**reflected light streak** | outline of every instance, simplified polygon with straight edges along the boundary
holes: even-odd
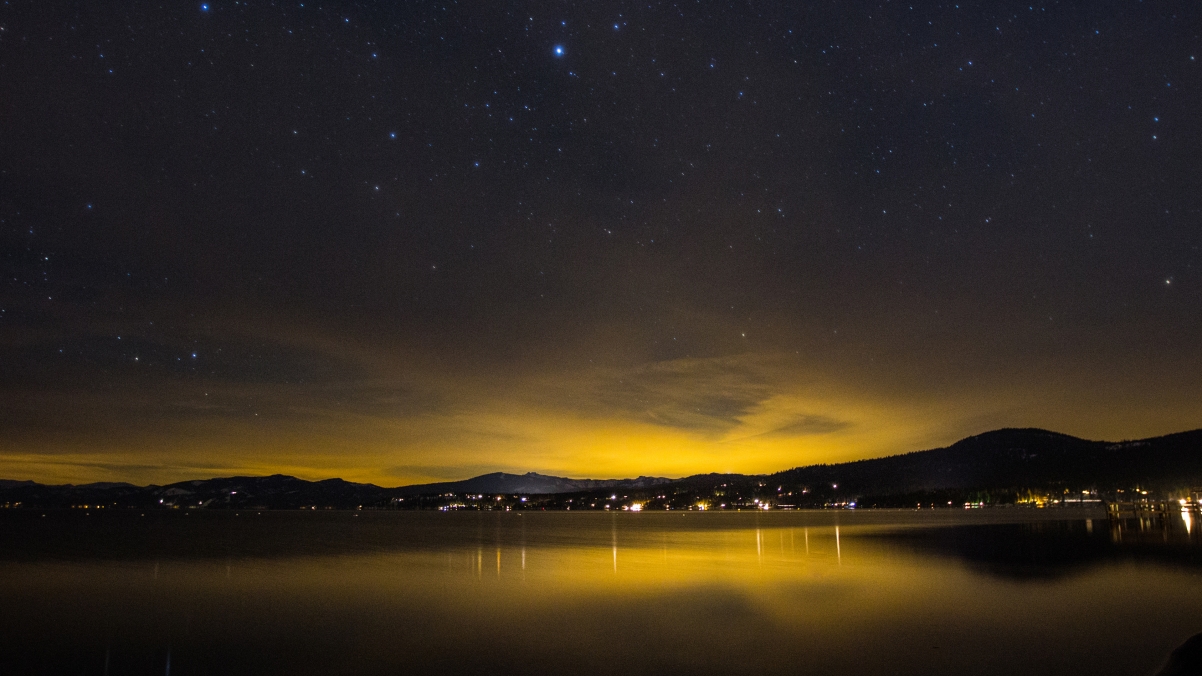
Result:
[[[541,586],[591,586],[600,589],[613,589],[612,584],[657,587],[683,587],[706,581],[790,577],[817,566],[842,567],[843,526],[819,527],[815,534],[820,539],[829,536],[835,541],[835,556],[809,550],[809,527],[803,528],[802,547],[796,547],[795,529],[755,528],[739,531],[721,530],[703,534],[690,533],[686,541],[670,535],[657,535],[648,539],[637,529],[627,534],[619,578],[617,527],[611,523],[608,535],[590,546],[552,547],[514,543],[514,552],[519,554],[520,566],[514,566],[508,576],[503,571],[504,546],[493,549],[494,578],[504,588],[537,580]],[[482,580],[483,546],[467,544],[459,563],[461,574],[475,582]],[[859,559],[872,556],[875,549],[862,547],[857,551]],[[774,532],[778,546],[769,546],[767,538]],[[746,535],[754,536],[754,547],[747,547]],[[441,559],[441,570],[446,571],[447,559]],[[785,530],[789,530],[789,544],[785,543]],[[406,554],[404,558],[421,558]]]
[[[616,522],[613,522],[611,526],[612,547],[613,569],[615,575],[617,572],[617,558],[618,552],[617,545],[616,526]]]

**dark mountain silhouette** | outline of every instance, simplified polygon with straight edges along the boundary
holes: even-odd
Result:
[[[1170,655],[1167,663],[1161,671],[1157,672],[1156,676],[1195,676],[1202,673],[1202,633],[1194,635],[1173,651]]]
[[[1040,429],[1003,429],[967,438],[947,447],[849,463],[806,466],[766,475],[704,474],[674,480],[655,477],[605,480],[573,479],[530,473],[524,474],[492,473],[465,480],[389,488],[334,479],[313,482],[283,475],[217,478],[143,487],[120,483],[48,486],[28,481],[0,480],[0,506],[55,507],[84,506],[279,509],[436,506],[454,496],[538,496],[537,504],[549,508],[600,504],[612,492],[630,500],[660,500],[669,505],[686,505],[709,498],[734,505],[749,504],[755,499],[806,506],[856,501],[862,506],[902,506],[939,500],[938,505],[983,495],[986,502],[1012,502],[1022,491],[1056,492],[1090,490],[1104,493],[1137,488],[1154,491],[1177,491],[1202,486],[1202,429],[1123,443],[1089,441]]]
[[[1040,429],[1002,429],[967,438],[946,447],[848,463],[811,465],[766,475],[706,474],[683,478],[673,483],[681,504],[713,498],[726,504],[749,505],[756,499],[807,507],[856,502],[858,506],[913,507],[916,503],[945,505],[967,502],[1012,503],[1026,494],[1062,495],[1066,490],[1079,496],[1081,490],[1097,491],[1104,497],[1117,497],[1120,490],[1181,491],[1202,486],[1202,429],[1143,440],[1118,442],[1090,441]]]
[[[970,437],[944,448],[847,463],[801,467],[770,475],[773,482],[807,486],[824,493],[827,485],[839,485],[839,494],[864,496],[946,491],[980,490],[985,491],[1050,490],[1067,488],[1112,490],[1139,487],[1167,490],[1202,485],[1202,429],[1143,440],[1116,443],[1086,440],[1040,429],[1003,429]]]
[[[154,507],[181,507],[293,509],[308,506],[331,506],[339,508],[353,508],[364,504],[373,505],[389,502],[389,490],[369,484],[360,484],[334,479],[312,482],[285,475],[272,475],[264,477],[233,477],[186,481],[167,485],[139,487],[128,484],[95,484],[49,486],[28,482],[16,482],[9,486],[0,485],[0,503],[53,507],[91,506]]]
[[[667,478],[646,477],[608,480],[574,479],[530,473],[524,475],[492,473],[461,481],[386,488],[370,484],[348,482],[341,479],[329,479],[315,482],[284,475],[260,477],[244,476],[185,481],[162,486],[139,487],[122,483],[98,483],[79,485],[44,485],[29,481],[4,480],[0,485],[0,504],[51,507],[96,506],[272,509],[325,508],[353,509],[358,507],[401,506],[405,500],[424,495],[435,496],[444,494],[523,495],[541,495],[603,489],[639,489],[670,482]]]

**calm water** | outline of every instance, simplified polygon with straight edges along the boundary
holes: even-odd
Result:
[[[0,512],[0,672],[39,674],[393,674],[416,673],[620,674],[1152,674],[1175,646],[1202,629],[1202,544],[1193,523],[1127,524],[1121,530],[1085,513],[1014,510],[947,512],[683,513],[150,513],[146,514]]]

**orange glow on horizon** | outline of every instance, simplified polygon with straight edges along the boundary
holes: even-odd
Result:
[[[847,385],[830,376],[804,378],[797,368],[764,369],[762,356],[749,355],[741,360],[687,360],[650,371],[513,377],[508,388],[459,376],[438,382],[448,406],[411,415],[337,409],[309,393],[285,387],[238,392],[215,390],[211,398],[275,399],[262,415],[235,414],[143,420],[120,425],[105,399],[88,399],[79,414],[94,421],[80,433],[30,439],[14,436],[0,442],[0,477],[55,483],[118,481],[160,484],[212,476],[288,474],[307,479],[341,478],[387,486],[463,479],[493,471],[535,472],[577,478],[678,477],[701,473],[769,473],[807,464],[842,462],[943,446],[969,435],[1005,426],[1038,426],[1090,438],[1121,439],[1187,430],[1190,410],[1158,410],[1081,397],[1052,406],[1024,400],[1022,392],[897,393]]]

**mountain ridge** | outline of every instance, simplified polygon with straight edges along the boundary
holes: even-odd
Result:
[[[675,479],[645,476],[625,479],[575,479],[529,472],[522,474],[495,472],[457,481],[408,485],[389,488],[335,478],[309,481],[286,475],[217,477],[141,487],[122,482],[46,485],[28,481],[0,480],[0,505],[53,506],[104,505],[232,508],[405,507],[454,502],[455,496],[527,496],[552,507],[570,507],[573,499],[554,497],[622,492],[625,500],[652,499],[681,502],[729,495],[809,505],[849,504],[898,506],[918,496],[940,496],[985,495],[989,501],[1002,494],[1013,500],[1022,491],[1115,490],[1140,486],[1163,490],[1180,490],[1202,485],[1202,429],[1122,442],[1092,441],[1037,428],[1005,428],[967,437],[948,446],[841,463],[800,466],[769,474],[698,474]]]

